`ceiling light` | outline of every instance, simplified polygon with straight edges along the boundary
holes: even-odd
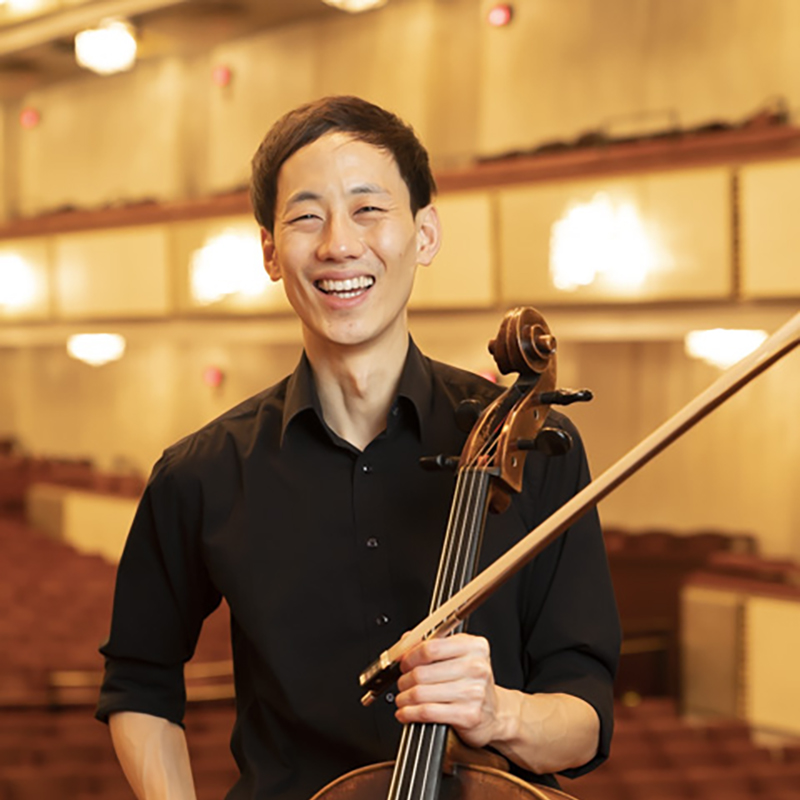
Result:
[[[108,75],[128,70],[134,65],[136,58],[137,44],[133,29],[128,23],[120,20],[106,20],[96,28],[82,31],[75,36],[75,55],[77,63],[81,66],[102,75]]]
[[[43,0],[8,0],[5,2],[0,2],[0,5],[5,5],[11,14],[20,14],[18,15],[31,14],[43,10],[44,3]]]
[[[386,4],[387,0],[322,0],[325,4],[338,9],[352,13],[357,13],[381,7]]]
[[[124,353],[126,345],[124,337],[118,334],[104,333],[78,334],[70,336],[67,342],[67,352],[71,357],[93,366],[100,366],[120,359]]]
[[[719,328],[715,329],[690,331],[685,338],[685,351],[691,357],[700,359],[714,366],[725,369],[731,366],[755,350],[767,337],[767,333],[761,330],[727,329]]]

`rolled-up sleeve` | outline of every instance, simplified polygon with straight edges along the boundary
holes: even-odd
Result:
[[[621,629],[598,514],[593,508],[535,558],[528,584],[536,597],[529,606],[536,612],[527,619],[526,653],[527,692],[565,693],[583,699],[595,709],[600,721],[600,737],[597,756],[585,765],[561,773],[570,778],[579,776],[595,768],[608,757],[613,729],[613,683],[618,664],[621,639]],[[540,491],[536,492],[536,516],[538,522],[550,515],[590,481],[588,465],[578,433],[568,421],[562,420],[574,438],[574,447],[568,455],[551,459],[545,469]]]
[[[105,659],[105,672],[96,713],[98,719],[106,722],[111,714],[121,711],[135,711],[165,718],[182,725],[186,699],[183,671],[185,662],[193,655],[203,621],[220,603],[220,596],[211,583],[203,559],[201,542],[203,493],[199,482],[184,475],[166,454],[155,466],[138,508],[119,564],[109,639],[99,648]]]

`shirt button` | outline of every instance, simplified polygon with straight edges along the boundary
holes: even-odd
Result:
[[[375,537],[369,537],[366,542],[366,546],[369,548],[377,548],[379,545],[379,540]]]
[[[385,614],[382,614],[377,617],[375,621],[378,626],[384,626],[390,622],[390,618]]]
[[[386,703],[393,703],[395,699],[395,695],[393,693],[389,692],[384,695]]]
[[[361,466],[361,469],[363,473],[368,474],[372,473],[373,469],[372,465],[367,463],[366,463]]]

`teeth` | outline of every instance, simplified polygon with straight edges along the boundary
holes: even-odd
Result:
[[[342,280],[322,280],[317,282],[318,288],[327,293],[348,293],[348,296],[352,296],[359,291],[371,287],[374,283],[374,278],[370,276],[360,276],[355,278],[350,278]]]

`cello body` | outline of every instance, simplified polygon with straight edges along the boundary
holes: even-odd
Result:
[[[442,800],[573,800],[570,795],[549,787],[532,785],[508,773],[492,767],[477,765],[457,765],[451,773],[443,775],[438,798]],[[313,796],[312,800],[383,800],[387,798],[394,768],[393,761],[371,765],[355,770],[336,779]]]

